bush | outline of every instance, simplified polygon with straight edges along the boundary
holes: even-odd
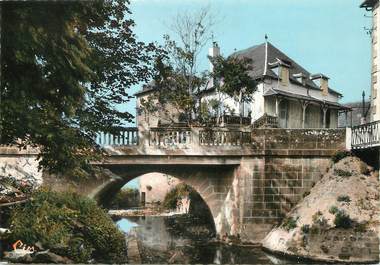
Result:
[[[342,210],[338,210],[335,214],[335,216],[334,223],[337,228],[342,228],[347,229],[352,227],[353,222],[348,214],[346,213]]]
[[[332,206],[329,210],[330,213],[334,215],[339,211],[337,207],[336,206]]]
[[[282,227],[288,231],[297,227],[297,222],[298,218],[296,219],[295,219],[291,217],[286,217],[283,222]]]
[[[352,173],[351,172],[340,169],[335,169],[334,172],[334,174],[342,177],[348,177],[352,176]]]
[[[336,152],[332,155],[331,160],[335,163],[336,163],[345,158],[346,157],[348,157],[352,155],[353,154],[349,151],[345,150],[340,150]]]
[[[327,221],[324,217],[321,211],[317,211],[312,217],[313,224],[312,225],[310,228],[310,233],[312,234],[316,234],[327,229],[328,229],[329,226]]]
[[[351,202],[351,200],[349,196],[345,195],[340,195],[342,196],[338,196],[337,199],[338,202],[347,202],[347,203]]]
[[[196,195],[198,193],[190,186],[183,183],[180,183],[175,187],[168,192],[165,196],[163,203],[164,208],[169,210],[176,209],[177,205],[177,201],[183,196],[188,195],[191,197],[195,197],[195,193]]]
[[[354,228],[354,231],[357,232],[366,232],[366,231],[368,228],[368,222],[364,222],[362,223],[357,223]]]
[[[304,234],[308,234],[310,230],[310,225],[305,224],[305,226],[304,224],[301,228],[301,230]]]
[[[10,234],[8,239],[11,243],[17,240],[20,240],[29,245],[33,245],[38,242],[42,245],[44,249],[50,249],[54,254],[54,249],[60,248],[58,255],[64,255],[78,263],[84,263],[93,258],[97,261],[112,263],[121,263],[126,261],[126,247],[124,234],[117,229],[112,220],[103,209],[99,208],[94,201],[73,193],[61,193],[53,192],[49,190],[42,189],[32,193],[32,200],[21,206],[19,206],[12,210],[9,222],[12,233]],[[66,253],[62,253],[62,249],[66,249]]]
[[[140,200],[139,191],[140,190],[127,188],[128,189],[121,189],[114,197],[109,204],[110,208],[115,209],[126,209],[134,207],[138,207],[140,204]]]

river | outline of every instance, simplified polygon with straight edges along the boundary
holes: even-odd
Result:
[[[192,264],[196,263],[209,264],[294,264],[298,261],[291,261],[277,258],[264,252],[260,248],[254,247],[230,246],[225,244],[213,243],[204,238],[206,232],[199,228],[193,230],[191,234],[185,232],[189,230],[178,228],[178,217],[150,216],[134,217],[123,218],[116,221],[119,228],[126,234],[127,240],[133,236],[138,238],[139,244],[139,249],[143,251],[141,257],[143,263],[179,263]],[[198,233],[200,237],[194,237],[194,233]]]

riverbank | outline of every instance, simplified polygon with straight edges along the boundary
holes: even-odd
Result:
[[[289,257],[299,257],[306,260],[312,260],[322,262],[367,263],[377,263],[379,259],[379,247],[378,228],[380,224],[379,189],[378,173],[355,157],[347,157],[332,166],[329,170],[304,199],[292,209],[290,213],[285,217],[281,225],[272,230],[263,241],[263,248],[272,253],[279,254]]]

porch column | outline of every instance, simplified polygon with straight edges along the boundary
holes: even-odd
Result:
[[[309,102],[307,101],[300,101],[302,106],[302,112],[303,110],[302,117],[302,128],[305,128],[306,111],[306,109],[309,104]]]
[[[323,128],[326,128],[326,115],[328,108],[329,107],[323,106],[322,105],[323,117]]]
[[[348,112],[349,111],[345,110],[345,126],[346,128],[349,127],[348,124]]]
[[[279,104],[280,102],[278,97],[276,95],[275,100],[275,112],[277,118],[279,115]]]

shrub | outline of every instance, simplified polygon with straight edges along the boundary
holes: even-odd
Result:
[[[283,222],[282,227],[288,231],[297,227],[297,222],[298,218],[296,219],[295,219],[292,217],[286,217]]]
[[[350,151],[346,150],[340,150],[336,152],[332,155],[331,160],[335,163],[336,163],[345,158],[346,157],[350,156],[353,154]]]
[[[113,209],[125,209],[139,206],[140,202],[139,190],[127,188],[128,189],[121,189],[113,198],[108,205]]]
[[[320,231],[326,230],[329,226],[327,221],[324,217],[321,211],[317,211],[312,217],[313,224],[312,225],[310,228],[310,233],[312,234],[316,234]]]
[[[334,174],[342,177],[348,177],[352,176],[352,173],[351,172],[340,169],[335,169],[334,172]]]
[[[337,228],[342,228],[347,229],[352,227],[353,222],[350,217],[346,212],[342,210],[338,210],[335,214],[335,216],[334,223]]]
[[[342,196],[338,196],[337,199],[338,202],[347,202],[347,203],[351,202],[351,200],[349,196],[345,195],[340,195]]]
[[[339,211],[337,207],[336,206],[332,206],[329,210],[330,213],[334,215]]]
[[[302,198],[304,198],[310,194],[310,191],[305,191],[307,192],[304,192],[302,196],[304,197]]]
[[[310,225],[306,224],[301,227],[301,230],[304,234],[308,234],[310,231]]]
[[[364,222],[362,223],[357,223],[354,228],[355,232],[365,232],[367,230],[368,222]]]
[[[54,249],[59,247],[65,249],[66,253],[59,252],[55,254],[61,255],[65,254],[69,258],[78,263],[88,262],[89,259],[94,258],[98,261],[113,263],[118,263],[125,262],[126,250],[125,238],[124,234],[117,229],[112,220],[103,209],[99,208],[94,201],[73,193],[59,193],[44,189],[40,189],[32,194],[32,200],[12,210],[11,215],[9,220],[12,233],[8,236],[11,243],[19,239],[28,245],[32,245],[40,242],[44,249],[50,249],[54,254]]]
[[[175,187],[168,192],[165,196],[163,203],[164,208],[169,209],[176,209],[178,199],[185,195],[189,195],[191,197],[196,194],[196,191],[190,186],[183,183],[180,183]]]

